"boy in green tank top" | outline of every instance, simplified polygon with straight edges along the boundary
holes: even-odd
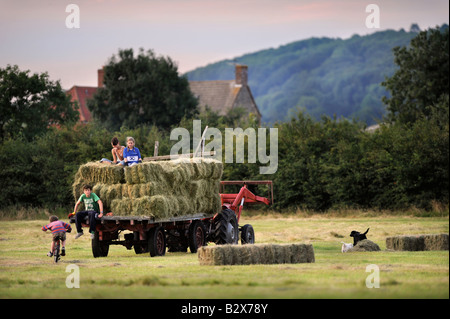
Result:
[[[75,220],[77,231],[76,239],[83,235],[82,223],[87,215],[89,219],[89,231],[91,235],[91,239],[94,238],[96,227],[97,218],[103,217],[103,204],[99,197],[94,193],[92,191],[92,187],[89,185],[85,185],[83,188],[83,193],[78,200],[75,205],[74,212],[75,216]],[[83,202],[85,206],[85,211],[77,212],[78,206]]]

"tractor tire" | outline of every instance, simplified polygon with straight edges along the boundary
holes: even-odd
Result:
[[[92,249],[93,254],[94,258],[103,257],[107,257],[109,250],[109,244],[103,242],[99,240],[99,232],[96,231],[93,238],[91,243]]]
[[[255,242],[255,236],[253,227],[249,224],[245,224],[241,229],[241,242],[243,245],[248,244],[254,244]]]
[[[191,252],[192,253],[196,253],[198,249],[199,248],[206,245],[206,229],[203,222],[199,220],[195,220],[197,221],[192,222],[189,228],[189,248]]]
[[[237,219],[235,214],[233,210],[227,209],[223,209],[217,216],[214,221],[214,242],[219,245],[226,244],[238,244],[239,236],[239,231]]]
[[[165,255],[166,247],[166,237],[164,229],[162,226],[158,226],[153,228],[149,230],[148,239],[148,248],[151,257],[158,256],[163,256]]]

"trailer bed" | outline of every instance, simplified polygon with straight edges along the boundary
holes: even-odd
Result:
[[[103,224],[107,221],[135,221],[139,222],[146,221],[150,223],[167,223],[184,221],[195,220],[199,220],[207,218],[211,218],[215,215],[213,214],[198,213],[196,214],[186,215],[167,218],[158,219],[150,216],[141,215],[137,216],[104,216],[100,219],[100,223]]]

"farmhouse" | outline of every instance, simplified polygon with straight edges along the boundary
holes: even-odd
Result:
[[[227,115],[231,110],[241,108],[247,116],[250,112],[255,115],[259,123],[261,120],[261,115],[255,102],[251,91],[247,81],[248,77],[248,66],[244,65],[236,65],[235,70],[235,80],[211,81],[189,81],[190,88],[194,96],[198,98],[200,111],[201,113],[207,107],[221,115]],[[92,117],[87,105],[87,100],[91,98],[99,88],[103,86],[104,69],[98,69],[98,80],[97,87],[81,86],[75,85],[66,92],[71,96],[71,100],[79,103],[80,122],[85,123],[89,122]]]
[[[257,118],[260,123],[261,119],[261,115],[253,97],[252,93],[248,84],[248,66],[244,65],[235,65],[235,80],[201,81],[189,81],[191,92],[198,98],[199,102],[200,111],[204,110],[206,106],[220,115],[225,115],[232,110],[238,108],[242,108],[247,115],[253,113]]]

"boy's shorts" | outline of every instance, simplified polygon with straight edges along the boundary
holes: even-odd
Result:
[[[62,241],[65,241],[66,239],[66,232],[58,232],[53,234],[53,241],[57,241],[58,239]]]

